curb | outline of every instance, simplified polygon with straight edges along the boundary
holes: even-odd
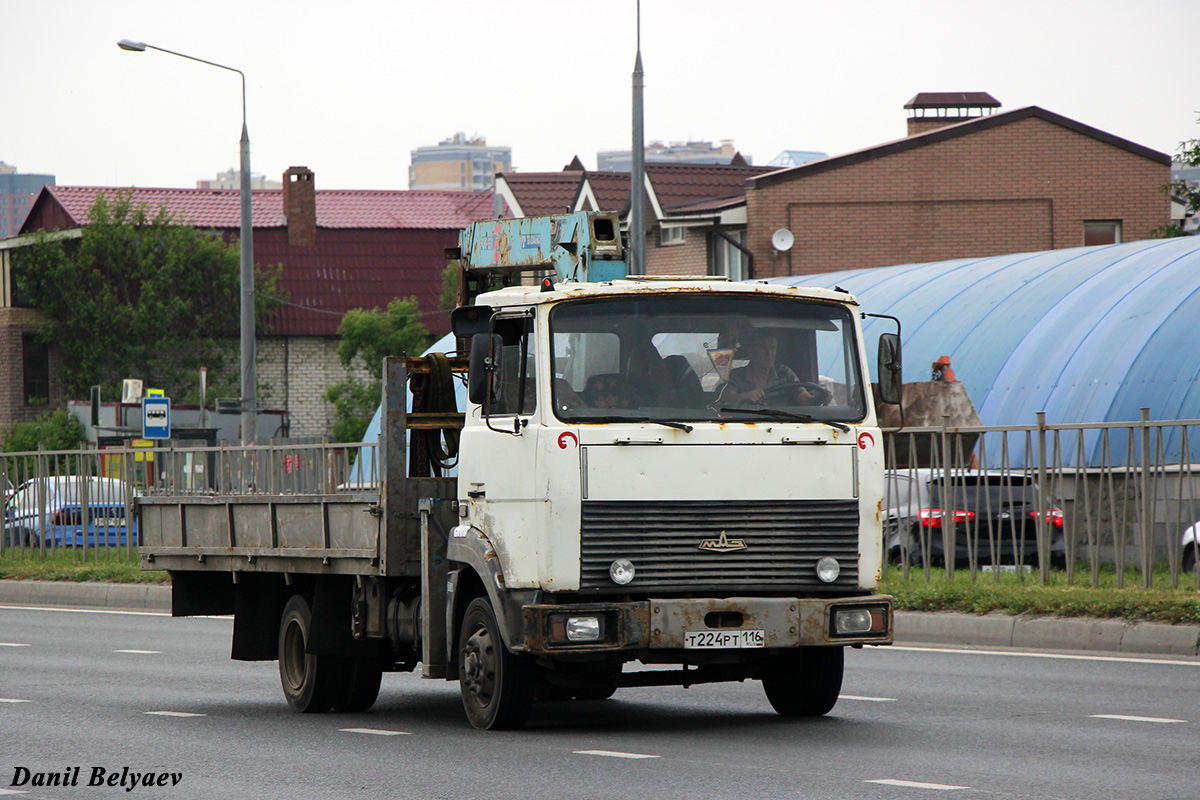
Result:
[[[167,584],[126,584],[90,582],[32,581],[0,580],[0,603],[27,605],[71,606],[113,609],[171,611],[171,586]]]
[[[898,644],[930,644],[1110,652],[1130,654],[1200,656],[1200,625],[1172,625],[1156,623],[1132,623],[1107,619],[1049,617],[995,613],[980,615],[951,612],[924,612],[896,611],[895,616],[895,637]],[[172,590],[169,584],[119,584],[115,583],[0,580],[0,604],[71,606],[128,610],[170,611]]]
[[[1000,613],[978,615],[950,612],[929,613],[897,611],[895,615],[895,637],[898,643],[947,644],[952,643],[980,646],[1113,652],[1121,653],[1195,656],[1200,654],[1200,625],[1173,625],[1147,622],[1135,623],[1106,619],[1049,617],[1024,615],[1011,616]]]

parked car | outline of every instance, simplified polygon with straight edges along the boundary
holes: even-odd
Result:
[[[1200,521],[1198,521],[1184,531],[1182,541],[1182,547],[1181,564],[1183,572],[1194,572],[1197,568],[1197,558],[1198,536],[1200,536]]]
[[[925,554],[935,563],[945,563],[943,532],[948,526],[954,529],[955,563],[968,564],[973,550],[976,564],[1038,564],[1037,517],[1043,515],[1050,537],[1049,552],[1052,566],[1064,568],[1066,558],[1062,511],[1042,500],[1040,491],[1034,479],[1019,473],[986,473],[976,470],[952,470],[949,492],[945,491],[945,471],[923,468],[910,470],[888,470],[885,476],[884,524],[885,546],[893,563],[899,563],[906,554],[911,563],[920,563]]]
[[[22,544],[26,546],[73,546],[121,545],[127,543],[126,518],[132,519],[132,533],[136,544],[137,528],[136,517],[131,507],[126,515],[126,500],[141,494],[121,480],[112,478],[73,476],[58,476],[50,478],[31,479],[21,484],[6,503],[4,516],[5,538],[8,545]]]

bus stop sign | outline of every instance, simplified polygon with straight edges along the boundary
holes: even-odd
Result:
[[[171,435],[170,424],[170,399],[165,397],[145,397],[142,402],[143,406],[143,439],[169,439]]]

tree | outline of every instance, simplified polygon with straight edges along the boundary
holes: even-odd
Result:
[[[458,282],[459,264],[458,260],[452,260],[443,271],[442,280],[442,291],[439,302],[439,309],[448,314],[458,306]]]
[[[140,377],[150,386],[166,388],[182,401],[195,400],[198,392],[195,377],[200,366],[209,366],[213,392],[235,390],[239,328],[239,244],[225,243],[217,233],[202,232],[175,219],[162,207],[152,217],[145,205],[133,206],[132,191],[119,192],[111,202],[103,193],[96,199],[77,243],[42,232],[32,246],[15,251],[13,262],[18,291],[28,303],[49,318],[36,332],[41,340],[56,348],[62,357],[62,381],[67,395],[84,396],[91,385],[100,384],[108,396],[118,395],[121,378]],[[256,267],[256,315],[260,322],[277,303],[279,268],[275,268]]]
[[[1163,192],[1184,204],[1186,214],[1192,215],[1200,213],[1200,185],[1190,184],[1183,180],[1176,180],[1162,187]],[[1174,160],[1188,167],[1200,167],[1200,139],[1190,139],[1180,143],[1178,154]],[[1186,235],[1180,225],[1173,223],[1156,229],[1152,233],[1159,238],[1166,238]]]
[[[392,300],[385,311],[378,308],[372,310],[354,309],[346,314],[339,326],[338,358],[344,368],[351,369],[355,358],[361,358],[371,379],[364,381],[352,375],[330,387],[323,396],[336,407],[332,434],[336,442],[360,442],[382,397],[382,364],[384,356],[418,355],[429,345],[430,337],[420,318],[420,312],[415,297]]]

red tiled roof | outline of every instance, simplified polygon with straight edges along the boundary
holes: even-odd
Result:
[[[747,179],[775,171],[775,167],[708,165],[646,164],[646,171],[660,206],[666,211],[695,204],[702,201],[723,200],[745,195]]]
[[[614,212],[624,214],[629,211],[631,188],[631,173],[601,172],[589,172],[586,178],[601,211]]]
[[[556,172],[502,173],[502,177],[512,192],[526,217],[569,213],[585,173],[579,171],[572,170]]]
[[[460,229],[472,221],[491,216],[493,207],[491,194],[434,191],[317,190],[316,199],[317,228],[342,228]],[[87,214],[98,195],[104,193],[111,203],[118,192],[132,192],[134,204],[145,204],[152,213],[162,207],[182,222],[201,228],[237,229],[240,224],[240,194],[237,190],[48,186],[44,187],[78,225],[86,224]],[[252,223],[255,228],[285,227],[281,189],[252,190]]]

